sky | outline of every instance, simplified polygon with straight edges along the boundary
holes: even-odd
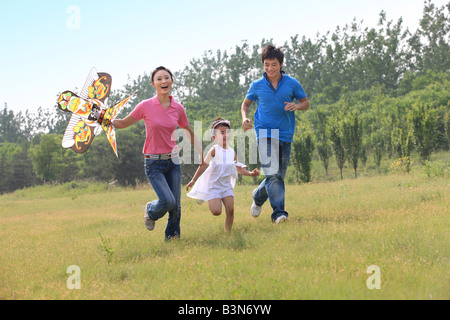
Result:
[[[261,43],[261,39],[273,39],[275,45],[282,45],[295,35],[314,39],[317,33],[324,34],[351,23],[355,18],[365,26],[376,27],[380,11],[385,10],[388,20],[397,21],[401,16],[405,28],[415,31],[421,18],[424,5],[424,0],[307,0],[189,0],[156,1],[152,0],[88,0],[19,0],[17,1],[0,1],[0,109],[7,103],[8,110],[36,112],[38,108],[51,109],[56,103],[57,96],[63,91],[81,89],[91,68],[96,67],[97,71],[112,74],[112,90],[122,89],[127,82],[162,65],[174,71],[181,70],[194,58],[201,58],[205,51],[231,50],[246,40],[250,46]],[[446,4],[448,0],[432,0],[434,4],[440,7]]]

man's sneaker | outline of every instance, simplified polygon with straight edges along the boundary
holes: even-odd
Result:
[[[277,224],[284,222],[288,220],[288,217],[284,215],[280,215],[275,221],[276,225]]]
[[[260,214],[262,210],[262,206],[255,205],[257,204],[255,202],[254,199],[251,208],[251,215],[255,218],[259,217]],[[254,195],[257,190],[258,189],[254,189],[252,193],[253,198],[254,196]]]
[[[260,214],[262,210],[262,207],[257,205],[256,204],[254,200],[251,207],[251,215],[255,218],[259,217]]]
[[[148,208],[151,203],[152,202],[148,202],[145,209],[142,205],[145,215],[144,216],[144,223],[146,227],[149,231],[152,231],[155,227],[155,220],[150,219],[148,215]]]

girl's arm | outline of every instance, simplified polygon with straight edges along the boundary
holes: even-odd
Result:
[[[256,168],[251,172],[240,166],[236,166],[237,169],[237,173],[246,176],[253,176],[251,177],[259,176],[259,170]],[[237,155],[235,155],[235,159],[236,163],[238,162],[237,159]]]
[[[243,168],[238,166],[237,169],[238,174],[240,174],[246,176],[250,176],[254,177],[259,176],[259,170],[256,168],[251,172]]]
[[[209,164],[211,160],[215,155],[215,148],[211,148],[204,160],[199,166],[194,175],[192,179],[186,186],[186,190],[189,191],[190,188],[194,185],[197,180],[205,170],[206,168]]]

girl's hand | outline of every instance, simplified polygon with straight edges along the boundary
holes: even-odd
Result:
[[[191,180],[186,186],[186,191],[190,191],[189,190],[195,183],[195,181]]]
[[[260,176],[258,175],[260,174],[258,169],[256,168],[250,173],[252,177]]]

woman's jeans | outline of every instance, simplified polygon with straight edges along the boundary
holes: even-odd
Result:
[[[159,160],[145,159],[145,172],[154,190],[158,197],[158,200],[153,200],[147,208],[149,218],[156,221],[164,216],[168,211],[169,213],[168,220],[165,232],[165,236],[166,240],[173,238],[180,238],[180,232],[181,206],[180,204],[181,190],[181,168],[180,164],[175,164],[172,159],[164,160]],[[174,162],[179,163],[179,161]]]
[[[268,198],[274,213],[270,216],[274,222],[279,216],[283,215],[288,216],[288,214],[285,210],[285,184],[284,180],[286,175],[287,168],[289,164],[291,148],[291,143],[272,138],[261,138],[258,142],[258,149],[261,165],[264,173],[266,177],[254,192],[253,197],[256,205],[262,206]]]

